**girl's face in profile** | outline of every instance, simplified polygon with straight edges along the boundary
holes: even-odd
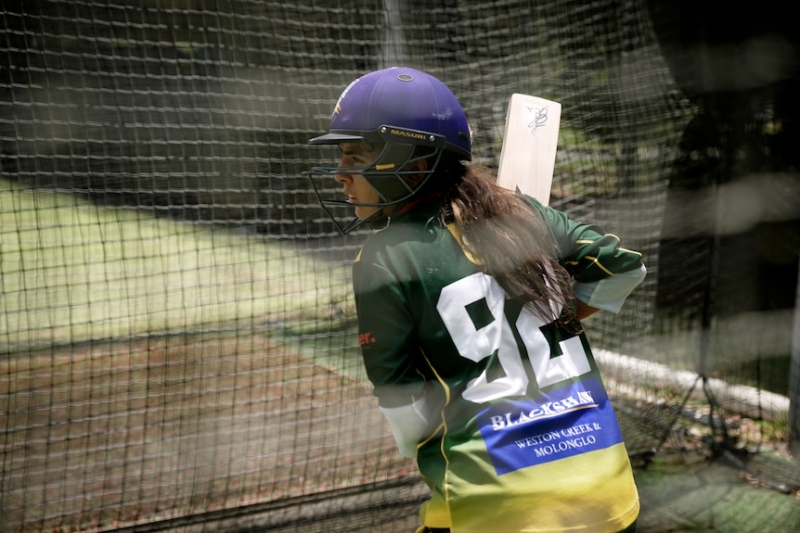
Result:
[[[382,201],[378,193],[364,177],[361,173],[352,169],[336,173],[335,180],[343,185],[343,192],[347,197],[347,201],[352,204],[376,204]],[[371,143],[363,142],[348,142],[340,144],[339,148],[341,155],[339,163],[339,168],[352,167],[368,167],[380,154],[380,148]],[[360,219],[367,219],[382,208],[374,206],[355,205],[355,215]]]

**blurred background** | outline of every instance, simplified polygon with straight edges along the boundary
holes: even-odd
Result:
[[[562,122],[550,205],[621,236],[627,247],[643,251],[649,274],[619,315],[595,316],[585,324],[624,427],[627,446],[642,476],[655,466],[727,460],[750,485],[795,502],[800,478],[800,319],[796,319],[800,230],[799,40],[785,1],[766,0],[739,12],[721,1],[607,0],[334,0],[3,0],[0,14],[0,532],[192,530],[413,530],[415,507],[425,496],[412,464],[398,455],[361,369],[350,289],[350,265],[368,230],[341,237],[321,209],[303,172],[334,159],[334,152],[307,146],[308,139],[325,131],[337,97],[352,79],[377,68],[403,64],[428,71],[452,87],[470,119],[477,163],[497,166],[508,99],[516,91],[562,102]],[[773,511],[753,531],[789,532],[800,526],[797,515]],[[683,518],[645,518],[652,531],[683,531]],[[740,508],[760,506],[739,495],[728,497]],[[410,523],[386,523],[387,512]]]

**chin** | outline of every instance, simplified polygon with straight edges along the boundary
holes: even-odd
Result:
[[[355,216],[363,220],[369,218],[375,212],[374,208],[363,207],[355,208]]]
[[[380,208],[368,207],[364,207],[360,208],[355,208],[355,216],[362,220],[367,220],[374,217],[380,210]]]

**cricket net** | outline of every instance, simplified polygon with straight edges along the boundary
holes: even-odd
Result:
[[[473,129],[476,162],[496,166],[509,95],[518,91],[562,102],[562,120],[551,205],[621,236],[627,247],[643,252],[650,274],[618,315],[600,314],[585,323],[637,467],[692,453],[733,461],[752,483],[792,496],[800,485],[800,473],[788,454],[800,372],[791,357],[800,229],[797,36],[776,2],[727,24],[716,24],[716,5],[638,0],[330,0],[3,0],[0,11],[0,533],[75,531],[413,531],[417,504],[426,497],[412,463],[398,455],[360,365],[349,267],[367,231],[339,237],[301,173],[336,156],[308,145],[306,140],[324,131],[338,95],[351,80],[370,70],[400,64],[426,70],[446,82],[461,100]],[[752,522],[761,531],[790,531],[796,517],[777,511]],[[645,512],[641,524],[669,532],[681,520]]]

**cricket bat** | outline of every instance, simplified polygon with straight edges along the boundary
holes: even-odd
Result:
[[[557,148],[560,123],[561,105],[556,102],[537,97],[515,93],[511,96],[507,111],[502,148],[498,167],[497,184],[507,189],[520,192],[536,199],[546,206],[549,202]]]

